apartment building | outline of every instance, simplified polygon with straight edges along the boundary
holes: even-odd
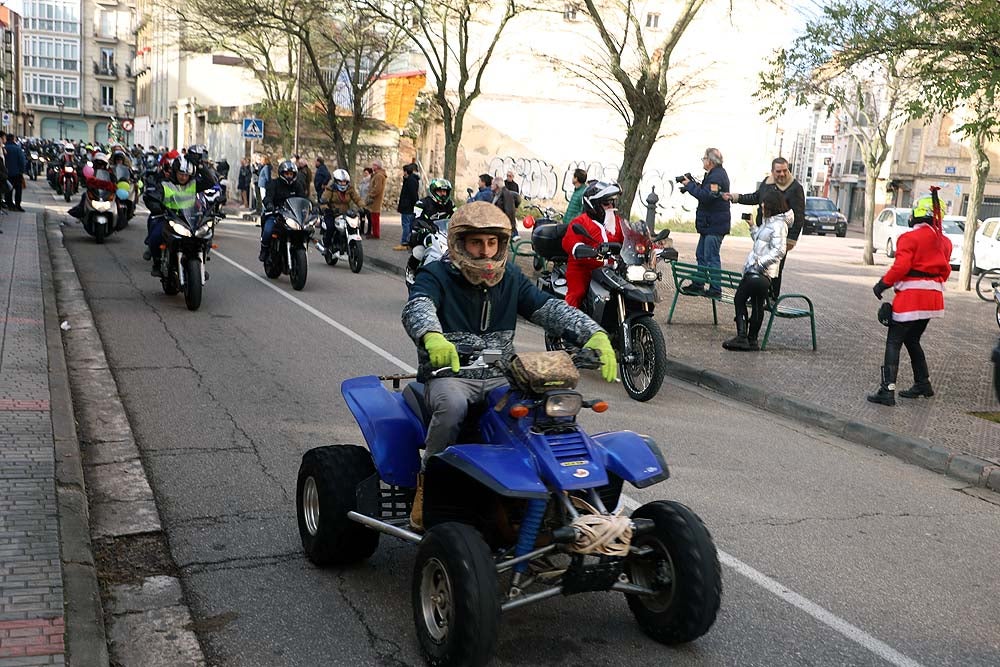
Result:
[[[787,156],[791,163],[793,174],[802,185],[808,196],[827,196],[829,187],[828,178],[832,166],[835,135],[835,121],[827,112],[823,105],[817,104],[811,108],[803,119],[803,125],[795,136],[791,154]]]
[[[65,138],[90,142],[104,142],[108,136],[108,124],[114,118],[123,119],[131,117],[134,106],[134,78],[130,64],[134,54],[135,6],[132,0],[24,0],[23,28],[21,32],[21,91],[25,112],[32,115],[34,134],[49,139]]]

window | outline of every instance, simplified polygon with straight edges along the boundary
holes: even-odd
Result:
[[[79,109],[79,79],[74,77],[32,72],[25,72],[23,77],[25,102],[29,104],[56,107],[56,101],[61,99],[65,105],[65,109]]]
[[[916,163],[919,157],[922,140],[922,128],[912,128],[907,154],[907,162],[912,163]]]
[[[26,30],[78,34],[80,30],[79,2],[72,0],[24,0],[24,26]]]
[[[113,48],[100,48],[100,73],[105,74],[114,74],[115,66],[115,52]]]
[[[97,34],[102,37],[112,38],[116,36],[116,11],[99,11],[95,17],[97,24]]]
[[[23,63],[25,67],[32,68],[79,72],[79,40],[41,35],[23,35],[22,41],[23,47]]]
[[[646,20],[646,28],[657,29],[659,24],[660,14],[658,13],[647,13]]]
[[[565,21],[574,21],[577,19],[577,15],[578,9],[576,3],[566,3],[564,6],[564,11],[563,16]]]
[[[101,85],[101,106],[107,108],[113,108],[115,104],[114,86]]]

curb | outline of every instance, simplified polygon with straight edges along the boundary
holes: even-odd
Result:
[[[58,319],[51,253],[47,235],[45,213],[36,213],[43,300],[44,324],[49,367],[50,408],[55,454],[55,483],[59,525],[64,595],[65,643],[67,664],[90,665],[101,667],[109,665],[109,658],[103,610],[90,536],[89,510],[67,366]]]
[[[702,369],[673,359],[667,359],[667,374],[675,378],[799,422],[825,430],[838,437],[882,451],[904,461],[953,478],[977,487],[1000,492],[1000,466],[990,461],[964,454],[959,454],[922,439],[900,434],[840,415],[816,405],[766,390],[758,386],[742,382],[706,369]],[[375,256],[365,258],[375,267],[399,276],[405,275],[402,267]]]
[[[164,534],[154,498],[116,383],[106,359],[102,341],[71,257],[63,243],[63,231],[42,212],[42,219],[51,269],[54,322],[61,318],[71,321],[71,328],[64,332],[55,324],[55,341],[63,355],[66,402],[80,426],[65,445],[79,467],[70,472],[82,491],[77,504],[89,520],[81,527],[87,540],[89,568],[96,591],[96,612],[102,621],[100,639],[104,640],[104,662],[100,663],[82,659],[81,665],[108,665],[109,657],[122,667],[137,665],[146,667],[207,664],[198,639],[194,633],[190,610],[183,602],[181,581],[174,579],[177,596],[167,605],[148,583],[165,577],[148,577],[138,584],[116,584],[105,591],[111,607],[103,609],[91,539],[100,538],[118,540]],[[141,611],[119,605],[121,597],[129,597],[143,606]],[[114,548],[128,548],[119,540]],[[101,391],[80,391],[84,387]],[[67,587],[67,607],[71,588]]]

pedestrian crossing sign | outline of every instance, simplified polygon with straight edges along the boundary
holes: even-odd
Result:
[[[262,140],[264,136],[263,126],[264,128],[263,120],[258,118],[243,118],[243,138],[250,140]]]

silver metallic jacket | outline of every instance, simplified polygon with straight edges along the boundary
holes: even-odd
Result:
[[[786,252],[788,228],[794,219],[794,213],[790,210],[786,212],[766,218],[760,227],[751,226],[751,235],[754,241],[753,247],[745,262],[743,273],[756,273],[773,278],[778,276],[780,262]]]

